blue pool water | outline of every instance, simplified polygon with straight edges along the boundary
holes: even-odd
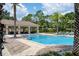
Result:
[[[26,39],[27,37],[28,39],[33,41],[36,42],[44,44],[54,44],[67,45],[73,45],[74,37],[70,37],[60,36],[54,36],[42,35],[35,35],[31,34],[33,35],[29,34],[31,35],[26,35]]]

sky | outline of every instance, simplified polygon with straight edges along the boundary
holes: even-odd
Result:
[[[16,11],[17,16],[17,20],[21,20],[22,18],[23,17],[29,14],[30,13],[31,14],[35,14],[37,12],[35,11],[42,10],[45,15],[50,15],[54,13],[54,12],[58,12],[64,14],[65,14],[69,12],[74,12],[74,4],[72,3],[19,3],[17,7],[17,13]],[[13,9],[12,4],[8,3],[10,4],[6,4],[4,7],[4,10],[8,10],[6,11],[10,12],[10,16],[13,16]]]

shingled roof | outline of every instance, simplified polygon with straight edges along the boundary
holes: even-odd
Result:
[[[27,26],[36,27],[40,25],[33,23],[29,21],[16,21],[16,26],[25,26],[29,27]],[[12,20],[2,19],[1,22],[6,25],[10,26],[14,26],[14,20]]]

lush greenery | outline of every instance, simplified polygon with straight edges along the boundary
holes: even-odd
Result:
[[[56,51],[51,51],[49,52],[44,54],[38,55],[41,56],[76,56],[71,52],[73,51],[62,51],[64,52]]]
[[[30,21],[40,25],[40,32],[57,32],[57,33],[61,31],[65,32],[68,31],[66,32],[70,31],[68,32],[73,31],[74,27],[73,23],[74,25],[74,14],[75,16],[74,12],[70,12],[70,13],[63,14],[56,12],[50,15],[44,15],[44,13],[40,10],[38,11],[34,14],[28,14],[28,15],[23,17],[22,19],[26,21]]]
[[[40,32],[49,32],[47,33],[51,32],[49,33],[55,32],[59,33],[60,32],[73,32],[74,28],[74,14],[75,16],[74,12],[70,12],[65,14],[63,14],[56,12],[50,15],[45,15],[42,10],[38,10],[35,14],[28,14],[28,15],[23,17],[22,20],[29,21],[33,22],[40,25]],[[13,17],[10,16],[10,13],[5,10],[4,10],[2,15],[3,19],[9,19],[7,20],[12,19],[13,21]]]
[[[2,19],[13,20],[13,18],[14,17],[10,16],[10,12],[9,12],[5,10],[3,10],[3,12],[1,16],[2,16]]]
[[[44,13],[40,10],[38,11],[34,14],[28,14],[28,15],[23,17],[22,20],[29,21],[33,22],[40,25],[40,32],[49,32],[47,33],[51,32],[49,33],[56,32],[58,33],[59,32],[70,32],[71,30],[71,33],[74,29],[74,14],[75,16],[74,12],[70,12],[70,13],[63,14],[56,12],[50,15],[44,15]],[[13,21],[13,17],[11,17],[9,12],[5,10],[4,10],[2,15],[3,19],[9,19],[7,20],[12,19]],[[34,32],[35,32],[35,31],[34,30]]]
[[[27,21],[31,21],[32,14],[28,14],[28,15],[23,17],[23,20],[26,20],[27,18]]]

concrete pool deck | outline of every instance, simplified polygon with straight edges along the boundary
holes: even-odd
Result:
[[[37,51],[45,47],[42,45],[41,44],[40,45],[35,43],[31,42],[28,40],[22,37],[22,38],[11,38],[13,35],[7,35],[6,41],[7,43],[4,44],[5,49],[3,50],[3,56],[30,56],[30,55],[35,55]],[[29,47],[23,50],[23,46],[20,45],[23,45],[24,44],[26,48],[26,46],[29,46]],[[12,51],[14,47],[15,52],[13,53],[13,51]],[[20,52],[17,52],[19,50],[19,48],[21,46],[21,48],[20,48]],[[13,43],[13,41],[16,41]],[[20,42],[20,44],[17,43]],[[17,53],[15,53],[16,51]],[[19,35],[18,36],[19,36]],[[13,45],[12,45],[13,44]],[[8,47],[7,46],[8,46]],[[12,47],[13,46],[13,47]],[[18,47],[19,46],[19,47]],[[18,48],[17,48],[18,47]]]
[[[38,55],[49,52],[50,51],[55,51],[66,50],[70,49],[68,50],[72,50],[72,46],[70,45],[46,45],[35,42],[29,40],[23,37],[21,36],[23,35],[17,35],[18,38],[13,38],[12,39],[13,35],[7,35],[5,36],[6,40],[7,42],[8,40],[8,42],[4,44],[5,49],[3,51],[3,56],[31,56]],[[14,41],[14,42],[13,43],[13,41]],[[8,47],[7,48],[7,46],[8,46]]]
[[[54,34],[48,33],[40,33],[38,34],[46,35],[57,36],[63,36],[70,37],[74,37],[74,35],[57,35],[57,33],[52,33]]]

